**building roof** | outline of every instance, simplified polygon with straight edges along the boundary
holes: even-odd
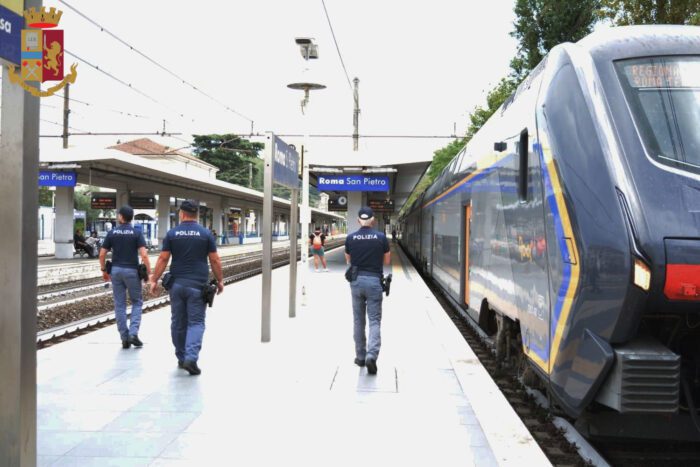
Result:
[[[213,168],[218,169],[217,167],[182,151],[183,150],[162,145],[148,138],[142,138],[108,147],[108,149],[113,149],[127,153],[132,155],[136,155],[151,158],[171,158],[180,159],[196,163],[208,169]]]

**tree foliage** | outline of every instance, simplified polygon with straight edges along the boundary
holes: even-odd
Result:
[[[209,135],[194,135],[193,154],[204,161],[218,168],[217,178],[224,181],[253,189],[262,192],[264,188],[264,162],[259,153],[264,150],[264,144],[250,141],[244,138],[229,134],[211,134]],[[286,187],[274,185],[273,190],[273,195],[286,199],[291,199],[291,191]],[[309,192],[310,205],[317,206],[320,199],[319,192],[312,186]]]
[[[259,180],[262,174],[262,161],[259,154],[264,148],[264,143],[251,142],[238,136],[227,134],[222,135],[213,134],[209,135],[194,135],[193,154],[206,162],[220,168],[216,178],[227,182],[255,189],[258,183],[262,184]],[[253,174],[252,187],[249,178],[249,173],[251,164]]]
[[[700,0],[601,0],[600,16],[611,20],[615,25],[660,24],[700,25]]]
[[[38,191],[39,193],[39,206],[49,207],[53,207],[53,191],[49,190],[49,188],[44,186],[40,186]]]
[[[597,18],[600,0],[516,0],[515,8],[516,20],[514,24],[514,31],[510,34],[517,39],[519,44],[519,49],[518,53],[511,63],[513,77],[520,80],[532,70],[554,46],[566,42],[576,42],[590,33]]]

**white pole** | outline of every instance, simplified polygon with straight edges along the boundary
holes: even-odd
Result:
[[[301,294],[301,306],[307,306],[307,291],[306,286],[308,278],[308,252],[309,248],[306,244],[308,239],[309,231],[309,225],[311,218],[309,204],[309,169],[308,156],[306,153],[306,135],[305,141],[302,147],[302,205],[300,211],[301,235],[302,246],[301,251],[301,274],[299,274]]]
[[[264,164],[264,190],[262,223],[256,218],[256,222],[259,230],[262,229],[262,296],[261,319],[261,342],[269,342],[271,338],[271,284],[272,262],[272,233],[273,199],[272,195],[273,177],[272,164],[274,159],[275,143],[275,137],[273,133],[268,133]]]

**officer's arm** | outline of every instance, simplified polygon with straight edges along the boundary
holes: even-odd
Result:
[[[345,252],[345,256],[346,264],[350,264],[351,262],[351,258],[350,254],[346,253]]]
[[[141,257],[142,261],[142,263],[146,266],[147,270],[147,273],[150,277],[151,271],[150,261],[147,250],[144,246],[139,248],[139,253]]]
[[[217,288],[219,295],[223,290],[223,273],[221,259],[217,252],[209,252],[209,259],[212,270],[214,276],[217,281]]]
[[[159,256],[156,263],[155,270],[152,275],[150,281],[154,285],[161,276],[166,268],[172,254],[168,251],[162,251]]]
[[[103,248],[101,248],[99,254],[99,262],[101,271],[105,272],[106,262],[106,255],[108,251],[107,249]]]
[[[391,263],[391,252],[389,251],[384,254],[384,265],[390,265]]]

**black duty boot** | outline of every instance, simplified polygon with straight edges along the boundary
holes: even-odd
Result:
[[[196,362],[192,361],[185,361],[183,365],[183,368],[187,371],[188,371],[190,375],[197,375],[201,374],[201,371]]]
[[[129,339],[130,344],[134,345],[134,347],[138,347],[139,348],[143,346],[143,342],[141,341],[140,340],[137,335],[131,335]]]
[[[377,374],[377,369],[376,360],[371,358],[367,358],[365,362],[366,362],[367,370],[368,370],[368,374],[373,375]]]
[[[363,359],[355,358],[354,362],[357,366],[362,367],[366,366],[365,365],[365,360]]]
[[[127,339],[123,339],[122,342],[122,348],[125,349],[129,349],[131,345],[130,341]]]
[[[178,368],[183,369],[184,369],[184,362],[182,360],[178,360]]]

